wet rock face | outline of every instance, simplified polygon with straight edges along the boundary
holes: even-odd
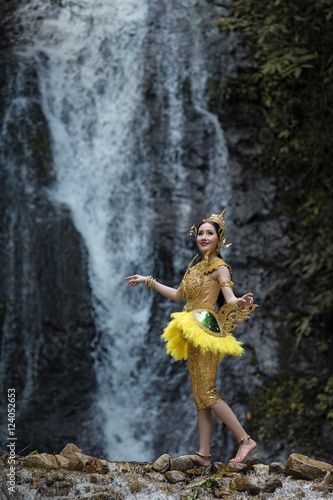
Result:
[[[90,344],[95,335],[94,315],[87,275],[87,255],[80,236],[74,226],[68,209],[50,202],[46,189],[54,182],[51,157],[49,129],[41,108],[36,74],[32,62],[26,66],[15,60],[15,55],[9,45],[5,49],[6,57],[2,62],[2,85],[0,101],[3,118],[2,125],[2,147],[0,177],[1,190],[0,205],[1,225],[0,274],[0,289],[1,361],[0,378],[3,392],[1,400],[5,401],[8,387],[16,388],[17,402],[16,425],[20,430],[17,446],[17,451],[33,444],[50,452],[61,445],[63,433],[62,423],[66,422],[66,430],[73,440],[77,440],[81,431],[80,427],[86,422],[93,397],[95,377],[90,349]]]

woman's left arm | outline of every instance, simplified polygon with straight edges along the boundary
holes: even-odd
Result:
[[[247,306],[251,306],[253,303],[253,293],[248,293],[238,298],[233,293],[232,287],[222,284],[229,281],[230,281],[230,273],[227,267],[219,267],[217,270],[217,275],[218,281],[221,286],[221,290],[227,304],[234,304],[241,308],[245,308]]]

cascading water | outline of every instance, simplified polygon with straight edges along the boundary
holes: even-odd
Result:
[[[83,239],[88,253],[89,280],[92,291],[99,335],[92,344],[97,384],[95,407],[91,409],[91,421],[85,425],[91,435],[84,440],[92,447],[97,433],[102,433],[105,457],[126,460],[153,460],[155,451],[167,444],[169,453],[191,450],[196,426],[190,392],[185,365],[175,365],[166,356],[159,336],[170,312],[177,307],[142,287],[129,290],[125,285],[124,277],[132,273],[151,274],[172,286],[178,286],[182,274],[194,252],[183,244],[189,228],[196,218],[226,206],[231,198],[231,189],[226,170],[226,148],[217,118],[206,110],[206,78],[203,27],[205,2],[158,0],[137,3],[133,0],[104,0],[51,7],[40,0],[32,0],[17,11],[23,29],[16,41],[20,60],[33,63],[37,76],[43,111],[49,127],[56,182],[47,192],[54,205],[69,206],[72,219]]]

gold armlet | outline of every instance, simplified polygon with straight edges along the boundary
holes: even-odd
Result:
[[[231,281],[232,280],[228,278],[228,279],[223,281],[223,282],[220,283],[220,287],[226,286],[231,288],[232,289],[234,285],[235,284]]]

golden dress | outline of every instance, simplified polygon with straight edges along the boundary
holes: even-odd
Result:
[[[209,261],[203,260],[191,268],[194,258],[189,266],[180,286],[180,290],[183,296],[187,301],[182,312],[173,313],[170,321],[161,337],[165,340],[167,353],[173,356],[176,361],[184,359],[188,361],[189,371],[191,379],[193,394],[197,409],[205,409],[221,400],[216,391],[216,383],[218,363],[226,355],[241,356],[244,351],[242,344],[231,333],[237,326],[237,322],[242,322],[257,305],[241,309],[235,305],[225,304],[216,312],[215,307],[222,286],[228,286],[232,288],[233,284],[230,279],[225,281],[221,285],[208,276],[209,274],[219,267],[227,267],[230,272],[230,267],[220,258],[216,258]]]

